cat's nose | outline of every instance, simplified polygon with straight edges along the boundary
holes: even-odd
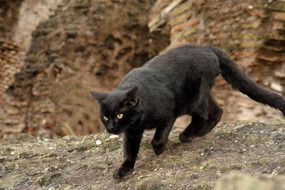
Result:
[[[119,134],[119,130],[115,129],[108,129],[108,132],[112,134]]]
[[[108,132],[112,134],[116,134],[116,135],[121,133],[122,131],[120,129],[113,126],[108,126],[107,129]]]
[[[114,126],[112,125],[108,125],[107,127],[107,131],[110,133],[114,133],[116,130]]]

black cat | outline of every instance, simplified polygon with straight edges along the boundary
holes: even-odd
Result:
[[[120,178],[124,176],[133,169],[139,149],[142,136],[145,129],[156,129],[152,142],[153,151],[158,155],[162,153],[167,142],[170,131],[176,118],[182,115],[187,114],[192,116],[192,121],[179,136],[180,141],[185,142],[190,141],[193,137],[202,136],[210,132],[219,121],[222,115],[223,111],[215,102],[211,94],[211,88],[216,77],[221,73],[227,82],[234,88],[247,95],[254,100],[278,109],[285,115],[285,99],[277,94],[261,87],[247,77],[228,56],[220,50],[216,48],[208,46],[185,45],[168,51],[161,55],[155,57],[141,67],[134,69],[123,78],[117,89],[109,93],[105,93],[93,91],[92,96],[101,104],[101,119],[109,133],[118,134],[124,132],[124,151],[125,159],[121,166],[114,174],[114,178]]]

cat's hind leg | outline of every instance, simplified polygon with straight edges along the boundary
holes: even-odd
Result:
[[[197,131],[196,129],[195,135],[200,137],[205,135],[211,131],[221,119],[223,113],[223,109],[217,105],[217,104],[211,96],[209,99],[209,117],[205,124],[206,125],[204,125],[200,127],[197,126]]]
[[[223,112],[222,108],[220,108],[210,95],[208,99],[208,106],[209,110],[207,119],[199,114],[195,113],[196,112],[192,113],[192,121],[186,128],[179,136],[180,141],[183,142],[187,142],[191,141],[194,137],[200,137],[205,135],[211,131],[216,125],[220,120]]]
[[[151,143],[154,151],[156,155],[160,155],[164,150],[166,143],[167,143],[169,134],[173,126],[175,120],[174,119],[170,119],[165,125],[162,125],[157,127],[153,138]]]

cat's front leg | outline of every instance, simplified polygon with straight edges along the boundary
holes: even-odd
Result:
[[[140,143],[142,138],[143,130],[137,129],[127,129],[124,134],[124,155],[125,159],[120,168],[116,170],[113,176],[115,179],[119,179],[125,176],[130,172],[133,170],[137,156],[137,155],[139,151]]]
[[[162,126],[157,127],[152,141],[152,146],[154,151],[156,155],[160,155],[164,150],[166,144],[168,140],[168,137],[173,125],[174,121],[174,119],[173,119],[166,124]]]

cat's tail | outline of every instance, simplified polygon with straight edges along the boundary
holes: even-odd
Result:
[[[239,69],[236,63],[231,59],[223,52],[219,49],[214,47],[210,47],[210,48],[217,56],[219,58],[221,73],[225,80],[235,89],[236,89],[250,97],[252,99],[256,101],[270,106],[280,110],[283,114],[284,116],[285,114],[285,99],[281,96],[276,93],[266,89],[260,86],[255,82],[250,79],[246,74]]]

